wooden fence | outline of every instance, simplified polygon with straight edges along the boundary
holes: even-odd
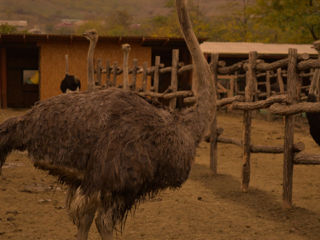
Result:
[[[216,80],[217,92],[221,98],[217,100],[218,109],[226,106],[230,109],[243,111],[243,130],[242,139],[223,137],[223,129],[217,127],[217,119],[212,123],[210,136],[206,136],[206,140],[210,142],[210,167],[216,174],[218,169],[217,148],[217,143],[234,144],[243,149],[241,188],[243,192],[248,191],[250,179],[250,159],[251,153],[260,153],[283,154],[284,158],[283,181],[283,207],[292,207],[292,181],[294,164],[315,165],[320,165],[320,155],[314,155],[303,153],[304,143],[294,143],[294,129],[295,115],[304,112],[320,112],[320,102],[314,103],[300,102],[306,99],[309,90],[320,96],[320,59],[310,59],[308,55],[298,55],[296,49],[289,49],[288,57],[268,64],[258,58],[258,52],[249,52],[249,59],[226,67],[224,62],[218,62],[219,54],[212,54],[210,63],[215,79],[227,79],[227,84]],[[137,59],[133,60],[132,68],[128,69],[128,60],[124,61],[122,70],[114,63],[106,62],[106,68],[102,67],[101,61],[97,61],[96,74],[97,83],[102,85],[102,75],[106,74],[104,86],[116,86],[117,75],[123,74],[127,76],[131,75],[131,81],[125,76],[123,86],[117,86],[137,91],[140,95],[158,99],[170,99],[169,107],[175,109],[177,97],[183,97],[185,103],[191,104],[196,101],[192,91],[178,91],[178,74],[194,69],[192,64],[186,66],[179,62],[179,50],[173,50],[172,57],[172,66],[166,67],[161,64],[161,60],[158,55],[155,60],[155,66],[148,67],[146,63],[139,67]],[[252,112],[267,108],[270,114],[283,115],[285,119],[284,138],[284,146],[269,146],[255,145],[251,143],[251,126]],[[159,94],[159,75],[171,72],[171,86],[165,91]],[[142,74],[142,86],[139,90],[136,87],[137,74]],[[147,89],[148,76],[153,76],[153,81],[149,85],[151,89]]]

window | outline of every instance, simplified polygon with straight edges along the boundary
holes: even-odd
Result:
[[[26,85],[24,84],[34,85],[38,85],[39,83],[39,71],[37,70],[23,70],[23,84]]]

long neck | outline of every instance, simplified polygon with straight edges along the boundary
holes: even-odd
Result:
[[[193,125],[197,126],[189,126],[190,128],[195,130],[195,138],[201,138],[205,131],[208,127],[209,123],[214,119],[216,111],[216,97],[215,84],[213,84],[214,79],[209,66],[200,48],[200,46],[192,28],[191,20],[186,8],[186,0],[176,0],[176,7],[181,29],[192,58],[194,66],[196,80],[196,84],[193,88],[195,93],[197,97],[197,103],[194,111],[186,111],[186,124]],[[201,139],[196,139],[197,143]]]
[[[88,86],[88,90],[93,90],[95,85],[94,80],[94,52],[96,44],[96,41],[92,40],[90,40],[90,42],[87,59],[87,72]]]

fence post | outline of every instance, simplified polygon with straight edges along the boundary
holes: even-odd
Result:
[[[292,205],[292,189],[293,167],[293,162],[294,154],[293,150],[294,138],[294,127],[295,115],[286,115],[285,118],[284,154],[283,180],[283,206],[286,208],[290,208]],[[287,100],[289,104],[294,104],[296,101],[296,94],[297,72],[296,68],[297,62],[297,49],[289,49],[288,57],[289,61],[288,61],[287,84]]]
[[[210,129],[210,169],[214,172],[212,173],[217,174],[217,160],[218,162],[217,155],[218,141],[217,126],[217,122],[216,113],[215,116],[211,124]],[[211,54],[211,61],[210,65],[214,80],[214,83],[217,84],[217,70],[218,64],[219,54]],[[215,89],[217,89],[216,86]]]
[[[66,54],[65,57],[65,61],[66,65],[65,72],[67,74],[69,74],[69,60],[68,62],[69,58],[68,60],[68,54]]]
[[[271,95],[271,73],[272,72],[268,71],[266,73],[266,98],[269,98]],[[272,119],[272,115],[269,109],[267,111],[267,121],[271,121]]]
[[[113,70],[112,68],[113,76],[113,84],[112,82],[113,87],[116,87],[117,83],[117,75],[118,67],[118,63],[116,60],[113,65]]]
[[[282,72],[281,68],[278,68],[277,71],[277,79],[279,87],[280,94],[284,94],[285,92],[283,80],[282,76]]]
[[[171,78],[171,84],[170,86],[173,92],[176,92],[178,88],[178,77],[177,73],[178,69],[179,55],[179,51],[178,49],[174,49],[172,52],[172,61]],[[176,108],[176,104],[177,100],[176,98],[172,98],[169,103],[170,109],[172,109],[172,110]]]
[[[97,80],[95,85],[101,86],[102,68],[103,70],[102,65],[102,61],[99,59],[97,62],[97,67],[96,74],[97,74],[96,78]]]
[[[125,90],[129,90],[129,74],[128,63],[129,53],[131,49],[130,45],[128,44],[124,44],[122,45],[123,55],[124,53],[123,60],[123,89]]]
[[[248,110],[244,110],[243,121],[243,152],[242,173],[242,177],[241,188],[243,192],[247,192],[248,190],[250,179],[250,157],[251,151],[250,153],[251,135],[251,128],[252,112]],[[253,102],[253,96],[256,85],[256,68],[257,52],[249,52],[249,60],[248,69],[246,73],[245,102]]]
[[[159,76],[160,60],[160,56],[156,56],[155,61],[154,76],[154,84],[153,82],[155,92],[159,92]]]
[[[137,78],[138,64],[138,59],[134,58],[133,60],[133,64],[132,79],[132,84],[131,88],[132,90],[136,90],[136,82]]]
[[[237,95],[238,95],[238,90],[239,92],[238,85],[238,72],[237,70],[234,74],[234,94]]]
[[[106,86],[107,88],[111,86],[111,73],[110,62],[108,59],[106,62]]]
[[[147,70],[148,72],[147,66],[148,68],[148,64],[149,63],[145,62],[143,64],[143,70],[142,85],[142,91],[145,92],[147,88],[147,82],[148,74]]]

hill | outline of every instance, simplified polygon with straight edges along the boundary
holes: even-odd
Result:
[[[20,1],[22,0],[0,0],[0,20],[27,20],[30,28],[36,25],[42,29],[46,26],[53,26],[63,19],[76,19],[87,20],[104,19],[109,15],[119,10],[125,11],[132,16],[133,20],[137,23],[151,17],[158,15],[165,15],[169,10],[165,7],[167,0],[134,0],[110,0],[106,1],[102,0],[29,0]],[[194,2],[206,16],[228,14],[230,10],[230,6],[240,8],[242,4],[243,0],[194,0]]]

